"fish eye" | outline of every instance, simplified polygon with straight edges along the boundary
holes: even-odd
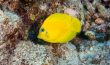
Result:
[[[42,29],[41,27],[40,32],[44,32],[45,31],[43,27]]]

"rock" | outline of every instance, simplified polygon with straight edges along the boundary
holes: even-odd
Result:
[[[70,8],[66,8],[64,11],[64,13],[68,14],[74,17],[77,17],[79,13],[77,13],[79,12]]]
[[[108,58],[110,52],[109,53],[109,49],[110,47],[106,47],[108,46],[104,43],[102,43],[95,41],[90,41],[92,42],[85,40],[85,42],[83,41],[81,45],[80,43],[80,48],[79,57],[82,65],[84,63],[86,65],[97,64],[101,64],[102,63],[106,65],[107,64],[110,64],[108,63],[109,61],[110,60],[105,60],[106,55],[107,57]],[[103,62],[103,61],[107,61],[108,62]],[[103,53],[102,54],[102,52],[103,52]],[[107,56],[107,55],[108,55],[108,56]]]
[[[5,10],[4,13],[1,9],[0,11],[0,15],[1,13],[0,18],[0,42],[4,43],[2,42],[12,41],[12,42],[20,40],[24,38],[25,30],[22,22],[20,17],[16,14],[10,11]]]
[[[95,23],[99,24],[103,24],[104,22],[104,20],[100,18],[97,18],[95,21]]]
[[[85,31],[87,31],[90,26],[90,24],[87,20],[83,25],[83,26],[82,30]]]
[[[40,4],[39,8],[44,11],[45,11],[49,8],[48,7],[46,3],[41,5]]]
[[[66,44],[61,46],[61,48],[64,52],[64,55],[60,58],[58,60],[58,65],[79,65],[80,63],[80,61],[78,57],[78,53],[75,46],[73,44],[69,43]]]
[[[15,47],[17,48],[13,51],[15,52],[13,58],[12,56],[12,60],[10,62],[12,61],[11,65],[22,65],[24,62],[24,64],[35,65],[41,65],[45,64],[48,65],[52,65],[53,63],[52,58],[49,52],[48,53],[45,47],[46,46],[40,45],[36,44],[38,45],[36,45],[33,43],[29,41],[22,41]]]
[[[16,48],[14,49],[9,48],[11,49],[9,50],[14,52],[10,54],[8,51],[9,47],[8,49],[1,49],[0,52],[0,60],[1,64],[5,64],[16,65],[20,65],[24,64],[31,65],[54,65],[52,64],[59,65],[79,65],[80,62],[78,58],[78,54],[76,50],[76,47],[72,44],[70,43],[62,45],[58,47],[60,49],[58,50],[60,53],[59,52],[60,56],[55,55],[57,56],[55,56],[52,50],[52,46],[47,45],[43,45],[35,44],[29,41],[20,41],[17,45],[16,43]],[[3,60],[8,60],[4,62],[3,61]],[[57,50],[56,48],[55,50]]]
[[[19,5],[19,0],[10,0],[12,1],[8,0],[0,0],[0,5],[4,7],[4,9],[7,8],[12,11],[16,11],[18,9]]]
[[[92,31],[87,31],[86,30],[85,35],[89,37],[89,39],[93,39],[91,40],[95,39],[95,33]]]

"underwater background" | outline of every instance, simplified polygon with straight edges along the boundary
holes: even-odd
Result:
[[[110,65],[110,0],[0,0],[0,65]],[[65,13],[73,16],[76,17],[81,21],[82,25],[82,29],[80,33],[72,40],[66,44],[49,44],[49,43],[42,40],[37,39],[37,36],[40,28],[44,20],[51,14],[53,14],[54,13]]]

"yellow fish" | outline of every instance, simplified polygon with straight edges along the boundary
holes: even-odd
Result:
[[[38,38],[51,43],[65,43],[73,39],[77,34],[78,33],[80,32],[81,28],[81,23],[78,19],[67,14],[59,13],[53,13],[55,14],[51,14],[43,23],[43,24],[40,29],[39,32],[38,37],[37,35]]]

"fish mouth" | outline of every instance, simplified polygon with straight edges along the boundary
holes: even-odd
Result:
[[[39,39],[41,39],[41,35],[39,33],[37,37]]]
[[[37,37],[39,39],[45,40],[44,39],[45,36],[41,33],[39,33]]]
[[[47,45],[47,40],[46,42],[42,36],[43,35],[39,33],[37,37],[38,38],[37,43],[41,45]]]

